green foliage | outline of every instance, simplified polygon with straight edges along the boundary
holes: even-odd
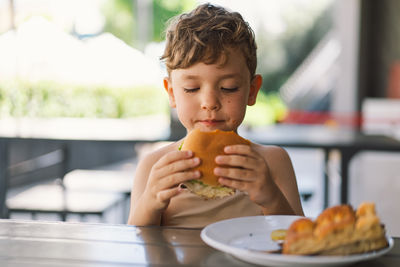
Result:
[[[246,116],[243,123],[249,126],[258,126],[272,124],[282,120],[286,116],[287,109],[278,94],[273,92],[267,93],[260,91],[258,95],[256,104],[247,108]]]
[[[89,87],[72,85],[68,85],[45,81],[35,83],[31,83],[20,81],[13,81],[0,84],[0,117],[7,117],[11,116],[18,117],[80,117],[103,118],[126,118],[145,115],[158,114],[167,114],[169,109],[166,95],[161,88],[149,87],[127,88],[113,88],[101,86],[93,86]]]
[[[184,12],[186,12],[194,8],[196,3],[194,0],[153,0],[153,12],[154,22],[153,41],[159,42],[164,40],[164,33],[167,21],[172,18]]]
[[[133,0],[107,0],[103,6],[102,11],[106,19],[104,30],[105,32],[109,32],[121,39],[128,44],[136,47],[135,40],[137,40],[137,25],[136,16],[137,10]],[[161,42],[164,38],[164,32],[167,20],[177,15],[190,10],[195,7],[196,1],[194,0],[153,0],[153,32],[152,41]]]
[[[150,87],[126,88],[113,88],[101,86],[92,86],[88,87],[82,86],[61,84],[54,82],[44,81],[35,83],[31,83],[22,81],[10,81],[0,83],[0,117],[38,117],[43,118],[64,117],[108,118],[129,118],[139,116],[157,114],[169,114],[168,98],[162,88]],[[250,126],[256,126],[274,123],[282,119],[286,112],[286,108],[277,94],[260,92],[257,99],[257,103],[254,106],[248,107],[244,123]]]
[[[111,33],[128,44],[132,44],[134,40],[136,33],[136,21],[134,17],[133,0],[106,0],[102,8],[102,11],[106,19],[104,28],[104,32],[109,32]]]

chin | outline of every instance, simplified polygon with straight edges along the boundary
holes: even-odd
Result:
[[[192,130],[196,129],[200,129],[198,130],[205,132],[210,132],[218,130],[223,131],[232,131],[236,132],[236,129],[238,128],[233,128],[226,125],[218,124],[220,125],[210,125],[198,124],[200,125],[196,125],[196,127]]]

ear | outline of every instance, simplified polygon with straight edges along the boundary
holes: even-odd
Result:
[[[172,85],[170,80],[169,77],[165,77],[163,80],[164,87],[167,93],[168,93],[169,99],[169,103],[171,108],[175,108],[176,106],[175,97],[173,91]]]
[[[251,81],[247,105],[251,106],[255,104],[256,102],[257,95],[261,87],[262,83],[262,76],[257,74],[258,75],[255,75],[252,81]]]

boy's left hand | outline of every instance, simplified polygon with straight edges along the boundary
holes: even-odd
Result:
[[[256,151],[249,145],[234,145],[225,147],[224,151],[226,155],[218,155],[215,160],[217,164],[222,166],[214,168],[214,174],[220,177],[218,181],[223,185],[242,191],[247,193],[252,201],[262,206],[268,203],[276,194],[278,188],[271,176],[269,167],[263,156]]]

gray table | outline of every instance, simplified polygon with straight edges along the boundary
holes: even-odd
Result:
[[[0,266],[108,266],[176,266],[180,265],[201,266],[254,266],[237,259],[232,256],[214,249],[205,244],[200,237],[200,229],[192,229],[161,227],[139,227],[120,225],[90,224],[74,223],[28,221],[0,220]],[[400,239],[395,237],[395,246],[389,253],[378,259],[359,263],[352,266],[400,266]]]
[[[400,152],[400,140],[388,136],[368,134],[358,130],[349,128],[339,128],[327,127],[323,125],[302,125],[284,124],[264,127],[247,132],[243,132],[243,136],[255,142],[268,145],[276,145],[284,147],[292,147],[316,149],[323,149],[325,156],[325,168],[324,175],[325,179],[324,183],[325,187],[324,192],[324,208],[329,206],[329,198],[328,179],[326,167],[329,159],[329,154],[334,150],[339,151],[341,156],[339,173],[341,177],[340,197],[341,203],[348,203],[349,195],[349,171],[350,163],[354,156],[363,151]]]
[[[61,118],[46,119],[38,118],[12,118],[0,119],[0,218],[5,218],[7,213],[6,206],[6,199],[7,189],[10,184],[8,168],[11,163],[9,160],[12,146],[20,147],[27,145],[43,146],[48,143],[52,147],[62,148],[64,152],[63,166],[64,170],[60,173],[60,177],[72,169],[74,162],[79,161],[73,153],[77,147],[93,147],[105,145],[109,147],[124,147],[143,142],[155,142],[168,139],[170,131],[169,128],[169,120],[164,116],[150,116],[145,118],[117,119]],[[99,150],[94,150],[94,153]]]
[[[11,146],[14,145],[20,146],[26,144],[49,144],[55,147],[62,148],[63,158],[61,163],[63,167],[61,169],[58,177],[64,177],[65,174],[74,169],[71,163],[74,159],[70,152],[75,148],[82,147],[94,147],[104,145],[111,147],[120,147],[127,146],[132,147],[132,151],[134,150],[133,146],[138,143],[155,142],[161,141],[165,139],[150,139],[152,136],[148,139],[135,139],[133,136],[132,139],[120,139],[116,138],[104,139],[78,139],[74,138],[68,139],[63,139],[43,137],[9,137],[0,135],[0,218],[7,218],[7,209],[6,207],[7,191],[10,185],[10,179],[8,169],[10,164],[9,160],[10,156]]]
[[[295,147],[317,149],[322,149],[325,154],[325,161],[328,161],[331,150],[339,150],[341,155],[340,167],[341,181],[341,190],[340,195],[341,203],[348,203],[349,181],[348,173],[351,159],[358,153],[364,151],[371,151],[400,152],[400,140],[381,135],[371,135],[352,129],[331,128],[319,125],[287,125],[277,125],[270,127],[265,127],[246,132],[240,132],[241,135],[257,143],[276,145],[286,147]],[[87,143],[131,144],[141,142],[154,142],[163,140],[164,132],[157,136],[148,135],[148,139],[141,139],[133,136],[129,139],[119,136],[112,136],[107,139],[104,139],[94,136],[93,139],[66,138],[66,136],[59,136],[56,138],[40,138],[39,136],[23,137],[8,137],[0,136],[0,218],[4,216],[5,200],[7,184],[6,171],[8,164],[7,160],[9,143],[29,141],[34,142],[54,142],[62,144],[66,146],[77,145]],[[328,199],[328,178],[325,174],[324,207],[329,206]],[[66,166],[69,166],[67,158]]]

